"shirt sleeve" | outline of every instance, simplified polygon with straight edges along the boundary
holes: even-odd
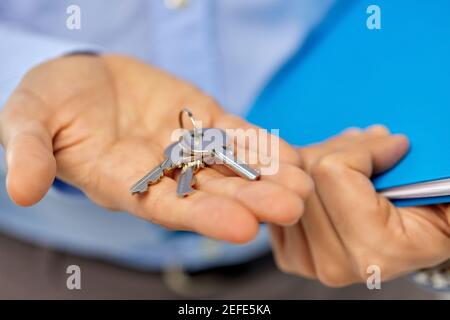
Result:
[[[80,52],[90,52],[94,53],[100,51],[97,47],[93,45],[68,41],[54,38],[47,36],[23,31],[15,29],[0,23],[0,108],[2,108],[6,100],[13,91],[27,71],[44,61],[64,55]]]

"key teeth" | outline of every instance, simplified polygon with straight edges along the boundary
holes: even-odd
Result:
[[[140,181],[138,182],[129,189],[131,190],[129,190],[132,195],[145,193],[146,192],[148,191],[150,185],[158,183],[162,178],[164,176],[159,176],[157,179],[148,181]],[[146,177],[145,177],[140,180],[145,180]],[[145,184],[143,187],[142,184]]]
[[[132,195],[145,193],[148,189],[148,185],[146,188],[143,188],[133,187],[129,190]]]
[[[148,192],[149,184],[150,183],[141,181],[132,186],[129,190],[132,195],[145,193],[147,190]]]

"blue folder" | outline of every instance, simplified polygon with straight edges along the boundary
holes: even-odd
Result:
[[[305,145],[324,140],[348,127],[364,127],[374,124],[384,124],[396,133],[405,133],[411,140],[411,150],[399,164],[387,172],[373,179],[376,189],[381,189],[441,179],[450,178],[450,0],[421,1],[401,0],[381,0],[363,1],[341,0],[332,9],[322,24],[318,26],[297,53],[271,80],[256,101],[248,117],[250,121],[266,128],[279,128],[281,137],[296,145]],[[381,10],[381,30],[369,30],[365,24],[369,14],[365,13],[370,4],[377,4]],[[450,196],[395,201],[398,206],[423,205],[450,202]]]

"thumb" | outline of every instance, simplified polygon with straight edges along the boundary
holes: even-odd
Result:
[[[336,154],[336,159],[340,164],[358,172],[368,177],[381,173],[389,169],[399,162],[406,154],[409,148],[408,139],[403,135],[388,135],[390,136],[373,138],[361,141],[354,145],[342,150]]]
[[[10,103],[6,105],[0,116],[0,134],[1,142],[5,149],[7,171],[6,184],[7,191],[12,201],[21,206],[29,206],[38,202],[46,193],[52,184],[56,174],[56,161],[53,154],[52,139],[50,133],[41,122],[37,120],[38,116],[33,110],[37,110],[30,105],[34,102],[29,100],[26,107],[14,106]]]
[[[406,153],[409,147],[408,139],[402,135],[390,135],[390,136],[367,139],[324,158],[318,163],[313,174],[316,184],[316,189],[329,215],[334,222],[340,224],[342,228],[352,228],[359,223],[367,223],[367,219],[382,221],[390,214],[386,201],[380,201],[380,197],[376,192],[369,178],[372,174],[383,172],[397,163]],[[347,233],[353,233],[347,229]],[[363,214],[368,212],[372,214]]]

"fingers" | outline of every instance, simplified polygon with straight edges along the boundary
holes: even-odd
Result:
[[[387,136],[389,137],[373,138],[365,141],[348,149],[348,150],[334,155],[335,159],[342,164],[369,177],[374,174],[383,172],[394,166],[397,162],[401,160],[408,150],[409,146],[407,138],[402,135]]]
[[[348,235],[356,232],[369,239],[367,227],[369,217],[364,214],[367,207],[372,203],[378,204],[376,194],[370,181],[367,177],[372,169],[379,171],[388,167],[401,157],[404,142],[396,142],[396,138],[390,139],[389,131],[381,126],[373,126],[364,131],[357,129],[347,130],[340,135],[332,138],[325,142],[301,150],[302,160],[308,172],[313,172],[316,184],[316,194],[307,201],[306,212],[301,222],[304,228],[307,241],[309,245],[316,275],[322,283],[331,286],[341,286],[360,281],[359,269],[355,273],[351,254],[348,247]],[[347,170],[359,177],[352,179]],[[344,155],[349,162],[341,160]],[[332,214],[339,210],[340,215]],[[356,155],[363,152],[366,156]],[[354,187],[349,190],[348,185]],[[371,216],[377,215],[373,212]]]
[[[305,147],[298,148],[303,163],[302,164],[303,168],[308,172],[310,172],[312,167],[324,156],[328,155],[348,146],[365,140],[371,137],[382,137],[390,134],[389,130],[385,127],[380,125],[373,125],[364,130],[354,127],[349,128],[337,135],[332,137],[325,141]]]
[[[391,135],[389,130],[385,127],[380,125],[374,125],[369,127],[364,131],[357,128],[351,128],[344,131],[342,135],[329,140],[328,144],[336,151],[352,149],[353,153],[353,157],[358,150],[362,150],[361,155],[370,156],[372,164],[372,172],[364,172],[368,176],[386,171],[398,162],[408,151],[409,145],[407,138],[402,135]],[[362,172],[364,168],[360,168],[356,162],[361,165],[368,162],[361,159],[356,159],[355,164]]]
[[[41,102],[31,96],[15,93],[8,101],[0,116],[1,138],[1,142],[5,149],[7,169],[6,187],[9,195],[13,202],[22,206],[29,206],[34,204],[40,200],[46,193],[52,184],[56,174],[56,162],[53,155],[52,140],[52,136],[41,120],[43,109]]]
[[[380,243],[386,243],[389,234],[386,230],[386,225],[401,227],[400,216],[395,214],[395,209],[388,201],[377,194],[369,178],[374,172],[380,172],[395,164],[404,154],[407,150],[408,146],[407,140],[403,136],[381,135],[372,134],[360,141],[342,148],[338,151],[325,156],[317,163],[312,172],[316,185],[316,190],[325,214],[340,241],[341,245],[347,253],[349,262],[341,261],[340,265],[350,281],[358,281],[350,277],[360,278],[364,274],[368,264],[381,264],[382,262],[378,259],[373,260],[375,256],[368,257],[369,253],[379,250]]]
[[[253,239],[257,234],[259,228],[257,220],[251,212],[237,202],[225,197],[208,194],[202,191],[198,191],[186,198],[179,198],[176,193],[176,181],[167,178],[151,188],[147,195],[136,197],[135,209],[134,211],[138,216],[156,223],[173,229],[194,231],[214,239],[223,240],[234,243],[245,243]]]
[[[261,136],[258,128],[235,116],[224,114],[214,120],[214,126],[226,129],[241,129],[245,139],[236,136],[237,144],[237,155],[240,159],[244,160],[251,166],[261,169],[261,154],[267,157],[266,161],[270,162],[268,166],[274,164],[274,167],[262,172],[261,180],[250,182],[238,177],[234,173],[220,165],[213,166],[217,171],[205,169],[197,173],[197,187],[206,192],[227,197],[239,202],[251,211],[262,222],[268,222],[281,225],[290,225],[298,221],[303,212],[305,199],[309,196],[313,188],[313,181],[298,167],[299,158],[294,149],[282,140],[276,137],[265,134]],[[267,145],[262,144],[261,139],[267,139]],[[274,142],[268,137],[272,137],[277,140]],[[261,150],[265,147],[271,150]],[[250,139],[254,144],[248,143]]]
[[[360,221],[364,221],[367,217],[360,213],[361,208],[373,211],[378,211],[378,198],[371,182],[368,178],[374,173],[384,171],[399,161],[406,152],[408,148],[408,142],[404,136],[388,136],[384,137],[371,137],[342,150],[323,157],[317,164],[314,169],[312,174],[316,183],[316,187],[327,211],[334,216],[345,215],[343,219],[336,221],[339,224],[348,224],[348,228],[352,228],[351,224]]]
[[[264,222],[269,222],[282,225],[289,225],[297,222],[303,212],[304,206],[303,200],[294,192],[275,183],[263,180],[259,181],[248,181],[237,176],[233,177],[224,176],[218,172],[210,168],[206,168],[196,173],[197,188],[210,194],[219,195],[236,201],[252,212],[259,221]]]
[[[282,225],[290,225],[296,223],[303,213],[304,207],[304,202],[309,196],[313,189],[313,183],[311,178],[299,168],[290,164],[282,163],[278,163],[278,169],[271,174],[261,175],[260,181],[249,181],[239,177],[233,172],[228,175],[220,173],[217,169],[222,169],[227,168],[222,165],[215,165],[215,169],[207,168],[201,170],[196,174],[197,184],[197,188],[207,192],[220,195],[225,196],[238,201],[252,211],[260,221]],[[250,150],[244,150],[248,158],[253,158],[255,152]],[[260,169],[259,163],[250,165],[251,166]],[[237,154],[244,154],[242,151]]]
[[[309,166],[307,170],[313,173],[316,184],[316,194],[307,201],[305,214],[300,223],[295,226],[284,228],[272,227],[273,245],[276,259],[282,270],[299,274],[311,274],[316,277],[323,283],[330,286],[342,286],[367,279],[367,266],[376,265],[383,271],[383,280],[423,267],[434,265],[448,258],[448,240],[447,207],[441,207],[439,213],[436,207],[424,208],[407,208],[398,210],[385,199],[377,194],[369,178],[372,174],[385,171],[397,163],[404,155],[408,148],[408,142],[405,137],[392,135],[383,127],[375,126],[363,132],[352,130],[319,145],[309,147],[302,150],[303,163]],[[303,226],[304,233],[296,227]]]
[[[302,224],[298,224],[288,227],[281,227],[274,225],[270,225],[271,236],[271,240],[274,257],[278,267],[284,272],[310,278],[314,278],[316,275],[315,268],[311,258],[311,253]]]
[[[102,206],[135,214],[139,217],[171,229],[186,230],[193,231],[212,238],[235,243],[244,243],[253,239],[257,234],[259,227],[258,221],[252,212],[237,201],[224,196],[214,194],[199,190],[185,198],[179,198],[176,191],[178,182],[165,175],[158,183],[151,185],[146,193],[132,196],[129,192],[129,188],[146,173],[161,162],[163,158],[158,158],[154,155],[161,155],[163,151],[148,147],[157,144],[131,139],[116,145],[104,158],[98,160],[92,172],[91,184],[83,188],[91,199]],[[136,158],[128,157],[131,150],[140,156]]]
[[[316,276],[322,283],[333,287],[346,285],[358,280],[357,276],[354,275],[349,258],[348,253],[339,234],[335,228],[332,221],[323,207],[320,199],[317,194],[308,199],[306,206],[305,214],[301,221],[305,232],[305,236],[310,248],[312,264],[314,268]]]

